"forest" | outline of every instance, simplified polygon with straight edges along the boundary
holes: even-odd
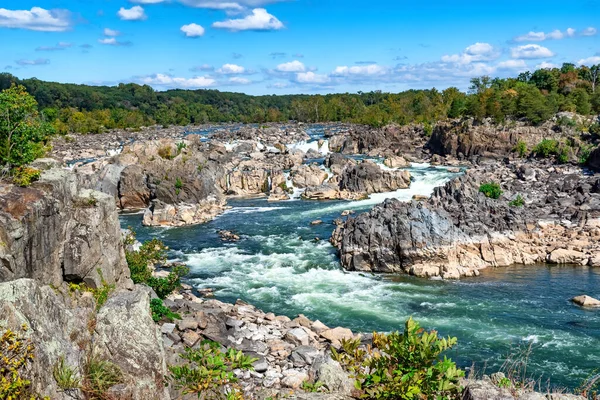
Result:
[[[490,118],[499,123],[509,120],[524,119],[535,125],[542,123],[562,111],[575,112],[582,115],[600,114],[600,65],[588,67],[566,63],[560,68],[544,69],[523,73],[513,78],[493,78],[486,76],[472,79],[469,89],[466,93],[453,86],[444,90],[410,90],[399,93],[386,93],[381,91],[320,95],[273,95],[257,96],[214,90],[179,90],[157,91],[149,86],[131,83],[114,86],[95,86],[47,82],[36,79],[20,79],[10,74],[0,74],[0,91],[14,85],[23,85],[37,102],[42,116],[58,133],[97,133],[116,128],[136,128],[157,124],[164,126],[230,122],[253,123],[281,122],[293,120],[303,122],[353,122],[377,127],[392,123],[422,123],[427,126],[439,120],[449,118],[472,117],[479,120]]]

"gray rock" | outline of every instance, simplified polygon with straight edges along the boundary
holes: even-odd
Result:
[[[288,331],[285,336],[286,340],[298,346],[307,346],[309,343],[309,336],[305,330],[301,328],[295,328]]]
[[[314,381],[319,381],[331,392],[336,392],[349,395],[354,389],[354,382],[348,375],[337,361],[332,360],[330,356],[326,355],[316,359],[310,370],[310,374],[314,379]]]

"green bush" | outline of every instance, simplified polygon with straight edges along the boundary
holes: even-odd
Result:
[[[24,377],[28,364],[33,361],[35,349],[33,343],[25,337],[28,329],[27,326],[23,325],[20,333],[9,329],[4,329],[0,325],[0,399],[16,399],[29,398],[31,382]]]
[[[539,144],[534,147],[533,152],[538,156],[545,158],[558,154],[559,148],[559,143],[557,140],[549,139],[543,139]]]
[[[166,381],[177,390],[181,390],[183,395],[195,394],[198,398],[213,399],[224,398],[230,400],[242,400],[243,396],[233,371],[237,369],[244,370],[253,370],[252,364],[257,360],[243,354],[243,352],[232,349],[222,352],[220,343],[205,341],[197,349],[186,348],[185,353],[180,355],[184,361],[183,365],[169,366],[169,374]]]
[[[527,155],[527,151],[528,151],[526,142],[519,140],[515,146],[513,150],[514,151],[518,153],[519,157],[523,158]]]
[[[175,290],[181,286],[181,278],[189,273],[189,269],[184,266],[175,266],[166,278],[160,278],[150,277],[145,283],[153,289],[159,298],[164,299]]]
[[[569,156],[569,147],[565,145],[566,146],[561,147],[557,155],[557,162],[561,164],[565,164],[569,162],[570,157]]]
[[[582,145],[580,148],[578,162],[581,164],[586,164],[592,151],[594,150],[594,145],[590,144],[591,145]]]
[[[172,323],[176,319],[181,319],[181,316],[178,314],[173,312],[163,304],[163,300],[155,298],[151,300],[150,304],[150,308],[152,313],[152,317],[155,322],[158,322],[162,320],[166,320]]]
[[[17,167],[12,170],[12,180],[14,184],[23,187],[27,187],[40,178],[41,172],[37,169],[29,167]]]
[[[362,394],[361,398],[374,399],[448,399],[459,398],[461,391],[459,380],[465,373],[456,367],[455,363],[446,357],[440,358],[443,352],[452,348],[457,342],[456,338],[439,338],[436,331],[426,332],[411,317],[406,323],[404,333],[393,332],[388,335],[374,333],[373,344],[365,349],[360,347],[360,339],[342,341],[342,351],[332,350],[333,358],[341,363],[352,375],[356,381],[355,386]]]
[[[509,203],[510,206],[513,207],[521,207],[525,205],[525,201],[523,197],[519,194],[518,194],[516,198],[510,202]]]
[[[479,190],[479,192],[483,193],[486,197],[494,199],[498,199],[502,194],[503,192],[501,189],[499,184],[494,182],[488,182],[490,183],[485,183],[480,185]]]

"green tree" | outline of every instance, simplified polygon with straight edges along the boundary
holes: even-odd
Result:
[[[13,86],[0,93],[0,165],[7,167],[17,167],[31,162],[44,153],[44,143],[52,132],[52,128],[42,120],[39,114],[36,101],[33,96],[29,95],[24,86]]]

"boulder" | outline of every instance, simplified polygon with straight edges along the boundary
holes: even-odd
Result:
[[[581,306],[586,307],[600,307],[600,300],[594,298],[586,295],[582,295],[580,296],[574,297],[571,301]]]
[[[409,167],[410,163],[403,157],[399,156],[389,156],[391,157],[387,157],[384,161],[384,165],[390,168],[402,168]]]

